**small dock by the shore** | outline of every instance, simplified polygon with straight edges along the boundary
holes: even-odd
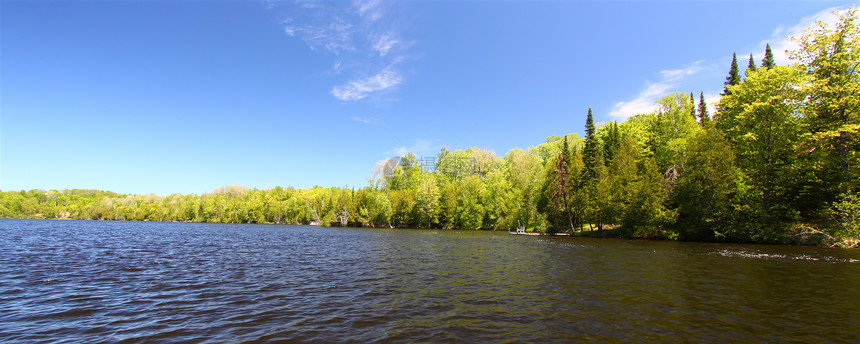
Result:
[[[507,233],[514,235],[519,235],[540,236],[570,236],[570,234],[568,233],[554,233],[538,232],[510,231]]]

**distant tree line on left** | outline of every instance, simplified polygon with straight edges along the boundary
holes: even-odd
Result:
[[[262,190],[230,185],[201,195],[122,195],[104,191],[86,190],[0,192],[0,217],[100,219],[109,220],[315,224],[328,226],[407,227],[458,229],[511,229],[521,224],[534,231],[596,232],[601,237],[608,228],[615,235],[683,240],[782,243],[818,243],[860,248],[860,134],[860,35],[856,9],[836,13],[840,20],[832,25],[820,22],[795,39],[798,49],[788,52],[793,65],[776,65],[769,44],[759,67],[751,57],[745,71],[740,71],[736,54],[712,115],[702,94],[681,92],[669,94],[657,101],[655,111],[635,115],[622,122],[595,123],[590,107],[587,113],[584,138],[574,134],[548,137],[543,143],[525,150],[516,148],[499,157],[492,151],[475,148],[440,151],[432,166],[424,166],[411,154],[399,159],[383,176],[362,187],[275,188]]]

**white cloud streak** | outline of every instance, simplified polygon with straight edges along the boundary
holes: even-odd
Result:
[[[650,113],[656,109],[655,102],[660,98],[678,89],[686,80],[705,70],[705,60],[700,60],[680,69],[660,71],[661,80],[654,82],[646,82],[644,89],[631,99],[626,101],[621,101],[615,104],[609,114],[613,118],[622,120],[636,114]],[[771,37],[759,42],[757,48],[758,53],[753,54],[756,61],[760,64],[764,54],[766,44],[770,43],[776,64],[789,64],[793,62],[789,58],[787,52],[798,48],[792,37],[800,37],[806,29],[812,26],[816,26],[816,22],[824,22],[832,27],[838,20],[837,16],[833,14],[834,11],[843,12],[847,10],[849,6],[840,6],[826,9],[815,14],[801,19],[798,23],[790,27],[781,26],[774,29]],[[718,93],[706,93],[705,95],[711,114],[715,112],[715,104],[721,99]],[[739,54],[739,67],[745,68],[744,54]]]
[[[370,21],[375,21],[379,19],[383,16],[383,12],[380,8],[381,0],[368,0],[362,1],[356,0],[358,1],[354,1],[354,5],[357,9],[359,15],[364,18],[368,19]]]
[[[357,122],[363,123],[366,124],[370,124],[372,120],[364,118],[356,116],[355,115],[352,119]]]
[[[655,110],[656,106],[655,102],[661,97],[665,96],[687,78],[696,74],[702,71],[704,60],[699,60],[683,68],[677,69],[660,71],[661,80],[653,83],[647,81],[645,88],[631,100],[618,102],[613,107],[609,114],[613,118],[622,120],[637,114],[649,113]]]
[[[391,33],[386,33],[376,38],[373,42],[373,49],[377,51],[379,55],[384,57],[394,48],[400,43]]]
[[[289,18],[282,21],[283,29],[287,35],[300,38],[313,50],[323,49],[336,54],[340,54],[346,51],[352,51],[356,49],[353,43],[354,39],[353,24],[343,17],[338,15],[333,15],[323,23],[302,19]]]
[[[343,101],[357,101],[397,86],[405,80],[399,68],[407,53],[408,44],[405,44],[393,17],[390,13],[391,4],[380,0],[356,0],[351,3],[335,2],[299,1],[288,4],[288,15],[282,22],[284,32],[305,42],[311,50],[337,55],[328,74],[335,78],[334,85],[330,91],[331,96]]]
[[[797,50],[798,46],[791,38],[802,36],[806,29],[810,27],[817,26],[816,22],[822,22],[828,24],[831,28],[838,20],[838,16],[832,13],[835,11],[842,13],[848,10],[849,6],[841,6],[826,9],[815,14],[801,19],[797,24],[788,28],[781,26],[776,28],[770,38],[761,41],[758,45],[758,53],[753,54],[757,61],[761,61],[763,57],[766,45],[769,43],[773,52],[775,63],[784,65],[794,62],[790,60],[787,51]]]
[[[705,102],[707,106],[710,116],[714,116],[716,112],[716,104],[720,101],[721,97],[718,93],[705,93],[704,96],[705,98]],[[698,99],[696,99],[696,104],[698,104]]]
[[[397,147],[386,153],[386,155],[404,156],[409,153],[413,153],[418,158],[431,155],[435,156],[434,151],[438,149],[430,140],[419,139],[415,139],[413,144],[409,146],[403,146]]]
[[[402,80],[401,76],[390,68],[386,68],[378,73],[369,77],[351,81],[343,85],[337,86],[331,90],[331,94],[336,98],[345,101],[349,101],[360,100],[375,92],[391,88],[399,84]]]

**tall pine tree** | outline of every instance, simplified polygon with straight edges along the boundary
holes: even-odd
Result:
[[[607,130],[604,136],[604,155],[605,165],[608,165],[614,157],[616,152],[620,146],[620,138],[617,121],[614,121],[607,124]]]
[[[589,107],[586,123],[586,133],[585,142],[583,150],[583,156],[585,179],[595,180],[599,175],[599,170],[603,165],[603,152],[598,138],[593,120],[592,109]]]
[[[728,88],[729,85],[737,85],[741,81],[740,79],[737,60],[736,53],[733,53],[733,59],[731,65],[729,74],[726,78],[723,95],[731,95],[731,91]]]
[[[765,68],[770,68],[775,66],[774,58],[769,42],[766,46],[766,48],[765,55],[761,66]]]
[[[751,52],[749,61],[748,66],[745,73],[747,77],[750,72],[751,71],[756,71],[756,65],[754,61],[753,55]]]
[[[709,115],[706,102],[705,101],[703,94],[703,92],[700,93],[700,98],[698,106],[698,114],[701,124],[704,125],[709,119]]]
[[[584,165],[580,188],[584,193],[586,201],[585,206],[586,220],[590,225],[595,223],[601,236],[603,223],[602,216],[602,206],[605,200],[602,193],[601,180],[604,175],[604,161],[603,150],[600,139],[598,138],[593,120],[592,109],[589,108],[586,124],[586,133],[585,142],[583,150],[583,161]]]

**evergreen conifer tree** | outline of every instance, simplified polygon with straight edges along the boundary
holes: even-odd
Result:
[[[751,71],[756,71],[756,65],[752,54],[751,52],[746,74],[747,74]]]
[[[770,68],[775,66],[774,58],[769,42],[766,46],[766,48],[765,55],[761,66],[766,68]]]
[[[726,78],[726,82],[723,84],[725,85],[723,95],[731,95],[731,93],[727,86],[732,85],[736,85],[741,82],[739,74],[736,53],[733,53],[733,59],[731,65],[729,74]]]
[[[586,133],[585,142],[583,150],[583,156],[585,179],[590,180],[595,180],[598,176],[600,167],[603,165],[603,152],[598,138],[593,120],[592,109],[589,107],[586,123]]]
[[[704,99],[703,92],[700,93],[700,98],[698,106],[698,114],[701,124],[704,125],[709,119],[709,115],[707,107],[707,105]]]
[[[616,152],[620,146],[620,138],[617,121],[614,121],[607,124],[607,131],[604,137],[604,159],[607,165],[611,162],[614,157]]]
[[[589,108],[586,124],[586,133],[585,142],[583,150],[583,161],[584,165],[582,177],[580,181],[580,188],[583,190],[585,198],[585,211],[587,223],[596,225],[598,232],[601,236],[603,223],[602,216],[602,207],[605,203],[606,199],[603,198],[601,184],[601,179],[605,176],[604,171],[604,161],[603,150],[601,142],[597,135],[592,114],[592,109]]]

